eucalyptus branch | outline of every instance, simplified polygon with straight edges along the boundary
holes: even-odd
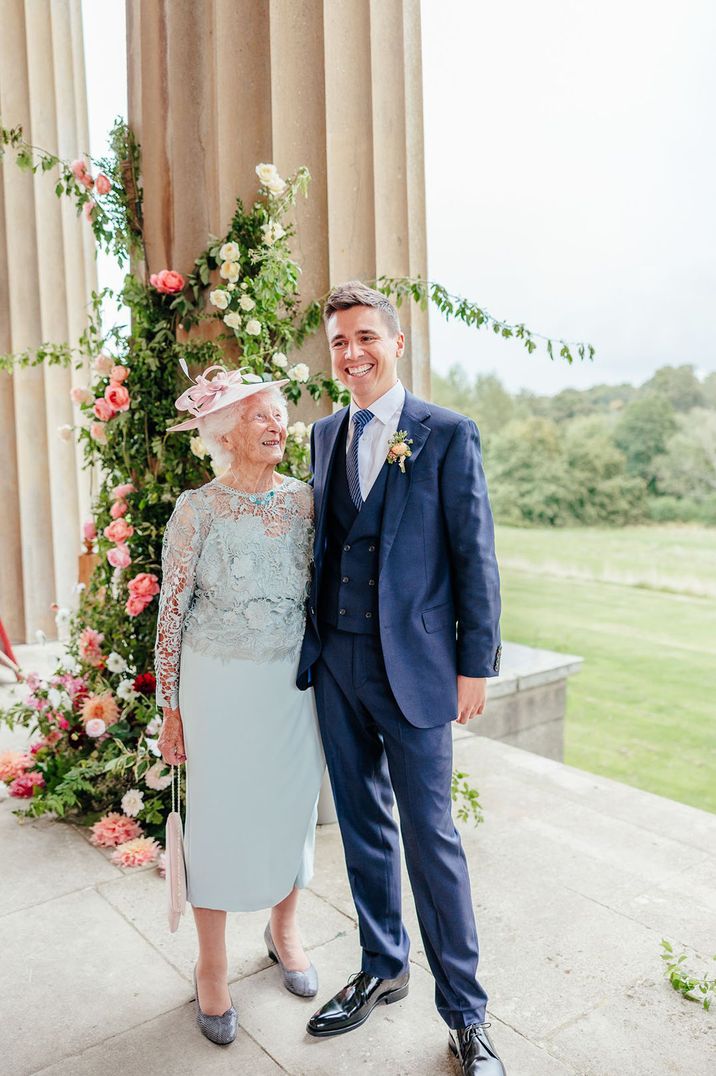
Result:
[[[550,358],[554,359],[557,346],[559,356],[571,364],[574,360],[574,350],[581,360],[594,358],[595,349],[591,344],[580,342],[571,342],[546,336],[529,329],[522,323],[512,324],[495,317],[478,304],[459,296],[449,293],[441,284],[418,277],[391,277],[382,275],[374,283],[375,287],[388,296],[394,297],[398,308],[405,299],[412,299],[425,311],[430,300],[448,320],[453,317],[472,327],[492,329],[494,333],[506,339],[512,338],[521,339],[530,354],[538,347],[536,341],[542,341]]]

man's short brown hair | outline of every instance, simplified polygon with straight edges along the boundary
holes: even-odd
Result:
[[[370,287],[359,280],[352,280],[333,288],[325,304],[323,312],[324,327],[327,323],[332,314],[339,310],[343,310],[360,305],[369,307],[379,310],[382,314],[387,326],[392,334],[397,335],[401,330],[397,310],[393,303],[382,293]]]

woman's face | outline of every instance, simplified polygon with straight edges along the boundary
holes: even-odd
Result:
[[[272,395],[264,392],[257,392],[244,402],[238,423],[225,435],[234,466],[268,465],[275,466],[282,461],[287,433],[287,428],[283,410]]]

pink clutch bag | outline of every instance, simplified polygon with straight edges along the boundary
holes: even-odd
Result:
[[[186,903],[186,873],[183,838],[183,826],[180,811],[180,770],[176,769],[176,791],[175,787],[175,767],[172,767],[172,809],[166,819],[165,844],[165,874],[167,898],[168,930],[173,933],[177,930],[181,916],[184,914]]]

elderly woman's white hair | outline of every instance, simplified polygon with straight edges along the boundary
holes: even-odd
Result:
[[[223,470],[230,466],[232,462],[231,454],[221,440],[221,436],[229,431],[242,420],[242,416],[248,402],[257,396],[269,403],[274,403],[280,407],[284,422],[288,422],[288,408],[284,397],[280,388],[268,383],[266,388],[245,399],[220,409],[214,413],[198,420],[198,431],[203,443],[211,455],[214,467]]]

